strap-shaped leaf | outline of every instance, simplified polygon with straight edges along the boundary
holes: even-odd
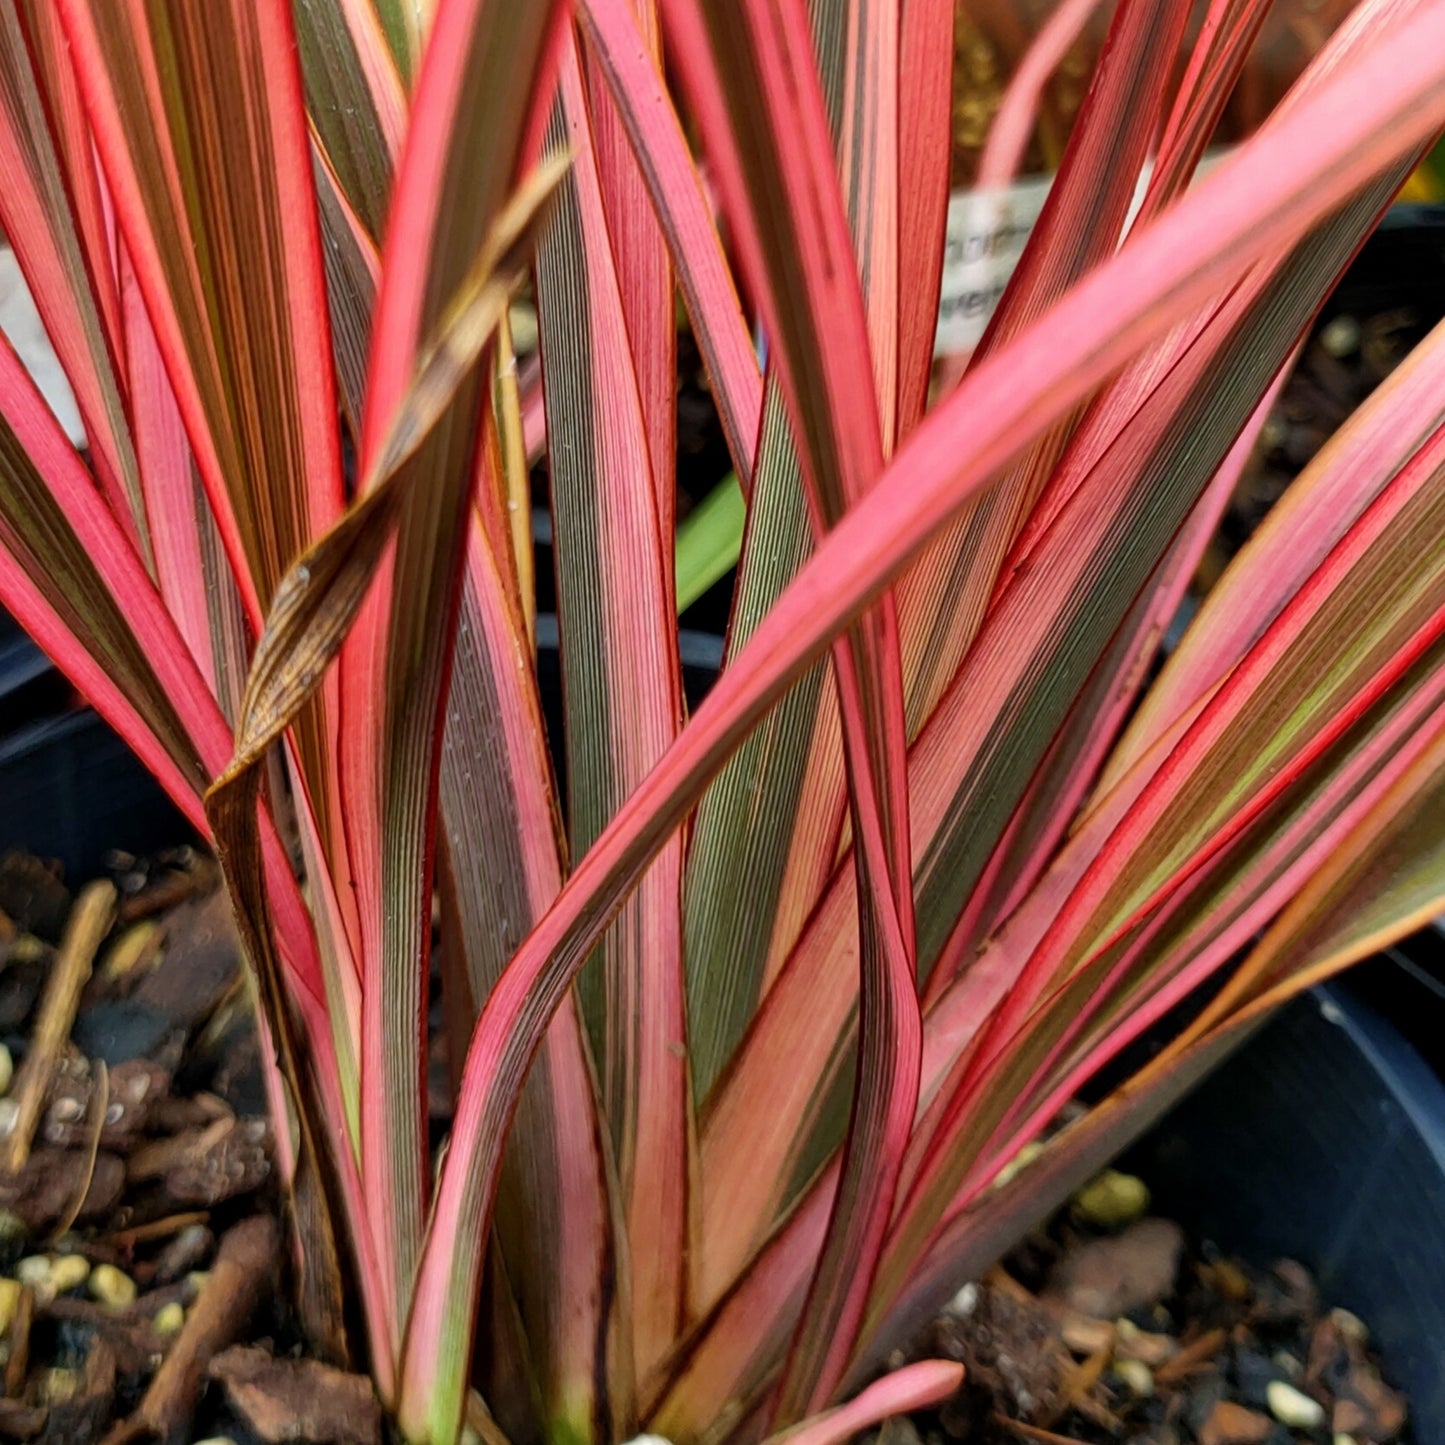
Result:
[[[708,373],[734,466],[745,490],[750,490],[763,395],[757,360],[729,270],[695,165],[632,0],[584,0],[577,9],[593,66],[608,86],[618,121],[625,127],[658,219],[667,237],[676,275]]]
[[[478,1009],[523,937],[553,899],[561,884],[560,839],[540,708],[528,663],[529,635],[481,528],[474,522],[468,548],[440,769],[440,808],[451,904],[471,995]],[[541,1403],[541,1423],[547,1430],[584,1433],[598,1424],[594,1355],[608,1328],[609,1280],[615,1267],[602,1141],[591,1073],[578,1013],[570,999],[558,1012],[521,1096],[499,1187],[496,1230],[525,1337],[530,1390]],[[449,1011],[459,1015],[451,1037],[465,1041],[474,1017],[449,995]]]
[[[921,959],[926,973],[949,939],[990,854],[1005,836],[1025,789],[1127,613],[1313,308],[1313,299],[1347,257],[1373,208],[1367,205],[1353,222],[1338,226],[1334,241],[1315,241],[1317,276],[1301,261],[1290,285],[1275,288],[1284,308],[1252,303],[1243,291],[1197,335],[1186,333],[1169,344],[1185,361],[1170,367],[1146,359],[1139,367],[1157,380],[1120,456],[1105,455],[1090,471],[1092,485],[1078,488],[1050,534],[1051,548],[1016,576],[1012,595],[991,612],[978,642],[909,756]],[[765,1001],[721,1095],[705,1119],[702,1152],[705,1182],[710,1158],[728,1159],[766,1097],[768,1127],[753,1134],[748,1151],[761,1167],[745,1182],[725,1184],[712,1205],[729,1270],[741,1266],[806,1170],[799,1167],[835,1147],[837,1125],[810,1147],[807,1136],[830,1126],[819,1100],[845,1059],[855,995],[848,979],[855,965],[846,933],[853,885],[841,868],[797,949]],[[1184,449],[1175,440],[1187,430],[1196,444]],[[791,1022],[808,1015],[806,1032]]]
[[[1201,712],[1098,853],[989,1024],[928,1147],[929,1156],[899,1217],[898,1257],[918,1238],[940,1195],[955,1190],[974,1159],[987,1159],[994,1133],[1019,1112],[1020,1081],[1051,1060],[1117,986],[1125,986],[1130,955],[1116,949],[1145,911],[1261,817],[1290,781],[1309,782],[1309,771],[1336,746],[1335,768],[1345,765],[1338,748],[1349,728],[1427,657],[1445,622],[1445,525],[1437,485],[1445,441],[1437,437],[1383,491]],[[1045,991],[1061,990],[1049,1007],[1067,1024],[1060,1033],[1033,1023],[1025,1047],[999,1052]],[[1286,806],[1296,810],[1308,804],[1309,788],[1299,788]],[[1214,785],[1213,805],[1203,809],[1197,801],[1206,782]],[[1254,887],[1271,877],[1268,868],[1255,867]],[[1129,1025],[1142,1027],[1146,1014],[1136,1007]],[[1306,834],[1318,839],[1322,820],[1315,819]],[[1220,894],[1239,900],[1239,882]],[[1215,909],[1208,923],[1216,930],[1223,920]],[[1410,548],[1410,565],[1402,564],[1401,547]]]
[[[837,1188],[838,1172],[835,1160],[755,1258],[751,1269],[724,1296],[713,1302],[670,1362],[667,1376],[647,1406],[647,1426],[673,1440],[698,1436],[716,1421],[740,1421],[756,1404],[763,1384],[775,1383],[778,1367],[805,1303],[812,1263],[822,1245]]]
[[[344,193],[341,182],[324,154],[317,151],[314,157],[317,198],[323,235],[327,293],[332,321],[332,340],[339,394],[353,437],[360,435],[373,310],[380,266],[379,249]]]
[[[631,147],[627,126],[608,88],[604,67],[587,52],[583,57],[599,184],[609,233],[615,237],[614,262],[645,429],[661,537],[668,540],[675,534],[676,480],[676,315],[672,269],[664,234],[651,208],[645,175]],[[646,59],[660,70],[662,38],[656,0],[622,0],[634,14]],[[674,590],[672,549],[663,547],[664,572],[669,592]]]
[[[350,780],[344,826],[355,894],[363,982],[361,1130],[362,1173],[374,1198],[389,1320],[399,1340],[423,1229],[427,1183],[424,1108],[419,1098],[431,900],[439,748],[485,386],[475,362],[498,322],[491,273],[524,264],[530,238],[525,222],[556,179],[554,168],[543,173],[519,209],[503,210],[519,166],[533,97],[545,69],[552,15],[549,5],[516,7],[494,0],[455,0],[439,6],[398,174],[373,325],[372,351],[359,451],[363,491],[397,473],[396,534],[340,658],[339,708],[341,770]]]
[[[1254,452],[1255,444],[1290,371],[1288,364],[1276,377],[1113,638],[1056,737],[945,944],[930,979],[927,999],[931,1001],[975,954],[977,945],[1017,908],[1050,863],[1089,792],[1145,682],[1204,553]]]
[[[1249,1036],[1249,1028],[1241,1026],[1221,1030],[1177,1060],[1154,1061],[1046,1144],[1043,1153],[1013,1179],[990,1190],[953,1215],[914,1270],[907,1287],[885,1317],[873,1321],[866,1353],[859,1361],[858,1378],[932,1318],[955,1292],[958,1279],[977,1275],[1035,1227],[1135,1139],[1141,1136]]]
[[[336,517],[341,505],[341,476],[320,244],[289,4],[227,0],[214,7],[63,0],[61,9],[119,217],[198,460],[254,621],[290,562]],[[249,184],[221,186],[241,175]]]
[[[890,1373],[866,1388],[847,1404],[802,1422],[793,1428],[768,1438],[777,1445],[842,1445],[862,1431],[891,1416],[909,1413],[938,1403],[954,1393],[964,1378],[963,1365],[945,1361],[919,1361]]]
[[[1436,719],[1436,737],[1337,847],[1327,862],[1294,897],[1219,995],[1223,1008],[1255,1015],[1273,1008],[1295,993],[1374,953],[1438,917],[1442,906],[1442,788],[1445,784],[1445,735]],[[1213,1004],[1202,1021],[1217,1026]]]
[[[906,240],[900,249],[898,281],[898,437],[900,443],[921,418],[926,404],[937,324],[944,248],[936,242],[943,232],[947,208],[951,150],[954,5],[948,0],[901,0],[899,69],[906,82],[899,91],[899,233]]]
[[[1115,251],[1141,167],[1162,117],[1172,67],[1191,8],[1180,0],[1126,0],[1116,11],[1090,90],[1078,117],[1058,175],[1024,253],[975,356],[980,359],[1008,339],[1099,260]],[[899,592],[907,676],[910,734],[914,736],[933,710],[976,635],[1001,561],[1066,442],[1070,427],[1062,425],[1045,436],[960,523],[945,534]]]
[[[118,280],[113,262],[114,219],[102,197],[102,186],[88,119],[58,6],[43,0],[18,0],[36,80],[44,92],[57,153],[64,168],[78,236],[86,257],[92,291],[113,353],[120,353],[122,332]]]
[[[100,304],[92,287],[86,253],[70,203],[64,159],[50,131],[41,77],[36,74],[18,9],[13,0],[0,8],[0,190],[0,222],[16,254],[77,401],[96,471],[110,504],[143,559],[151,561],[138,467],[117,375],[123,374],[112,354]],[[113,278],[101,276],[102,288]]]
[[[697,1098],[704,1107],[770,980],[771,961],[785,957],[831,870],[843,817],[841,740],[832,677],[822,664],[809,672],[752,733],[704,796],[697,812],[689,851],[686,896],[686,947],[690,1061]],[[781,388],[775,376],[766,387],[760,436],[729,627],[728,659],[744,648],[785,584],[813,551],[803,485]],[[695,1304],[712,1299],[710,1255],[705,1252],[693,1261]],[[750,821],[757,817],[786,819],[788,825],[759,832]],[[703,1210],[714,1182],[703,1171]],[[824,799],[821,806],[803,807],[803,798]]]
[[[297,0],[293,7],[300,60],[307,95],[308,113],[343,193],[373,240],[381,241],[395,162],[401,147],[406,117],[406,100],[401,80],[371,0]]]
[[[1445,421],[1445,325],[1426,337],[1324,446],[1261,523],[1212,592],[1150,690],[1112,755],[1099,787],[1105,791],[1150,748],[1161,733],[1214,687],[1277,616],[1282,607],[1391,478],[1407,456]]]
[[[256,628],[280,576],[341,511],[342,479],[328,312],[308,134],[289,5],[285,0],[224,0],[216,6],[64,0],[61,12],[121,230],[250,624]],[[318,704],[298,719],[293,757],[331,872],[344,881],[346,856],[339,835],[340,790],[331,722]]]
[[[682,63],[746,266],[753,274],[792,413],[815,532],[823,532],[875,484],[896,415],[896,57],[896,7],[866,45],[834,10],[816,36],[825,60],[833,44],[854,39],[834,101],[845,95],[875,123],[863,127],[837,122],[840,152],[835,162],[822,82],[814,63],[813,38],[801,3],[673,7]],[[921,1029],[916,998],[901,669],[893,602],[887,597],[833,651],[843,727],[860,901],[860,1047],[853,1110],[834,1215],[776,1406],[776,1421],[789,1424],[825,1404],[849,1351],[891,1206],[893,1185],[916,1100]],[[852,243],[843,189],[854,204]],[[873,303],[866,315],[858,268]]]
[[[547,132],[550,149],[570,148],[576,159],[537,257],[537,296],[546,404],[567,748],[570,835],[574,852],[585,851],[675,738],[682,709],[670,567],[671,533],[663,530],[649,441],[653,428],[630,356],[626,283],[653,281],[613,271],[613,225],[643,198],[620,189],[607,206],[600,157],[589,123],[579,56],[569,42],[561,66],[559,107]],[[682,846],[680,838],[662,852],[606,936],[579,986],[598,1070],[603,1112],[612,1133],[630,1247],[634,1358],[640,1377],[651,1370],[682,1328],[688,1243],[689,1109],[682,962],[681,888]],[[634,298],[645,314],[647,296]]]
[[[500,213],[457,291],[417,353],[410,381],[377,443],[361,496],[281,581],[267,627],[257,644],[238,722],[232,760],[206,794],[206,807],[249,955],[253,958],[267,1010],[279,1010],[278,977],[269,914],[278,904],[276,879],[258,867],[264,836],[256,827],[261,768],[267,754],[311,700],[347,636],[406,517],[407,490],[416,475],[408,463],[421,453],[458,392],[474,375],[476,361],[500,323],[526,265],[530,230],[563,169],[555,162],[543,167]],[[400,1321],[389,1313],[398,1241],[359,1196],[360,1178],[346,1196],[353,1239],[368,1277],[364,1297],[379,1381],[387,1394],[396,1388],[394,1349]],[[334,1092],[341,1075],[333,1059],[319,1070]],[[362,1093],[363,1152],[368,1118],[377,1101]],[[287,1047],[284,1015],[272,1013],[279,1046]],[[333,1127],[339,1133],[344,1116],[331,1097]],[[354,1168],[350,1139],[345,1141],[341,1163]]]
[[[227,719],[235,719],[243,689],[249,644],[239,596],[209,504],[196,472],[181,417],[128,259],[121,250],[121,295],[132,412],[135,420],[146,526],[153,554],[156,582],[168,608]]]
[[[229,731],[204,676],[114,515],[97,496],[90,479],[9,347],[0,347],[4,425],[0,430],[0,598],[95,702],[194,823],[205,828],[200,796],[229,749]],[[344,1167],[350,1162],[340,1070],[335,1062],[316,946],[288,859],[268,818],[252,828],[255,867],[274,897],[275,935],[268,943],[268,1019],[274,1037],[286,1030],[292,1001],[303,1018],[308,1052],[318,1059],[315,1116],[300,1119],[304,1133],[296,1143],[281,1135],[282,1158],[319,1268],[309,1277],[324,1285],[337,1278],[322,1262],[330,1237],[317,1139],[328,1140],[328,1157],[340,1163],[333,1186],[354,1212],[360,1208],[359,1182]],[[307,1303],[324,1304],[325,1290],[305,1294]]]

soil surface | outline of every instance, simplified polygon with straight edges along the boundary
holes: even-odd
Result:
[[[382,1445],[382,1416],[368,1380],[304,1359],[286,1305],[287,1245],[249,997],[227,904],[212,860],[185,848],[149,864],[117,856],[111,876],[73,894],[41,860],[13,853],[0,858],[0,1383],[0,1438],[58,1445],[151,1441],[314,1442],[318,1445]]]
[[[939,1410],[889,1422],[873,1435],[873,1445],[937,1445],[964,1439],[984,1445],[1072,1445],[1304,1445],[1387,1445],[1407,1433],[1408,1403],[1387,1384],[1371,1348],[1367,1323],[1323,1300],[1307,1268],[1287,1259],[1262,1270],[1222,1255],[1205,1241],[1190,1240],[1174,1222],[1147,1215],[1147,1185],[1110,1170],[985,1279],[965,1287],[944,1314],[898,1359],[948,1357],[966,1365],[962,1389]]]

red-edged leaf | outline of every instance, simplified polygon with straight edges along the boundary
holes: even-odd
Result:
[[[928,1159],[911,1188],[893,1247],[895,1280],[940,1196],[957,1188],[973,1160],[985,1161],[1032,1095],[1019,1087],[1032,1069],[1044,1074],[1130,975],[1129,929],[1230,844],[1292,785],[1291,807],[1307,805],[1310,771],[1427,653],[1445,625],[1445,550],[1427,540],[1445,536],[1445,524],[1429,500],[1445,451],[1445,439],[1437,435],[1376,500],[1202,710],[1093,859],[989,1023],[928,1143]],[[1137,1001],[1128,1018],[1079,1063],[1059,1092],[1144,1026],[1152,1014]],[[1358,781],[1339,797],[1353,762],[1337,757],[1324,776],[1324,804],[1361,807]],[[1234,907],[1247,901],[1247,887],[1298,887],[1280,869],[1256,859],[1253,877],[1224,889]],[[1047,992],[1060,1027],[1030,1026],[1027,1046],[1002,1049]],[[1194,972],[1155,1000],[1160,1011],[1215,962],[1198,944],[1180,950]],[[1301,823],[1304,841],[1328,847],[1327,814]],[[1363,768],[1398,749],[1379,741],[1358,756]],[[1229,916],[1214,909],[1205,920],[1214,932]],[[1155,938],[1140,959],[1160,957]],[[1401,545],[1411,548],[1412,565],[1401,565]],[[1221,962],[1232,945],[1225,939],[1216,944]],[[1205,787],[1213,789],[1209,806],[1198,802]],[[1044,1105],[1027,1126],[1042,1125]]]
[[[1218,997],[1223,1013],[1213,1002],[1200,1022],[1211,1028],[1237,1010],[1255,1017],[1358,960],[1379,952],[1407,933],[1426,926],[1442,912],[1441,790],[1445,775],[1445,730],[1438,716],[1432,720],[1436,733],[1406,770],[1336,846],[1324,864],[1294,896]]]
[[[76,398],[96,471],[109,502],[138,552],[149,564],[151,556],[140,492],[140,481],[115,360],[98,295],[114,295],[109,276],[101,276],[99,289],[93,291],[87,254],[71,207],[62,156],[49,127],[44,96],[18,12],[9,4],[0,11],[0,209],[0,218]]]
[[[479,525],[473,523],[469,540],[440,769],[441,826],[458,943],[475,1009],[462,1009],[464,995],[449,995],[450,1035],[463,1046],[476,1010],[535,919],[549,906],[562,883],[557,822],[540,707],[530,671],[528,634]],[[558,1012],[523,1092],[504,1164],[495,1223],[505,1267],[526,1337],[527,1389],[541,1403],[541,1426],[550,1431],[588,1429],[594,1424],[595,1353],[608,1328],[610,1273],[615,1269],[601,1135],[589,1064],[577,1011],[570,1000]]]
[[[645,174],[631,148],[627,126],[608,87],[606,69],[589,51],[584,59],[588,107],[607,229],[614,239],[613,257],[644,423],[661,538],[671,539],[675,532],[676,482],[676,321],[672,271],[664,235],[651,208]],[[656,70],[661,66],[661,32],[656,0],[621,0],[633,13],[646,57]],[[663,547],[663,563],[669,594],[673,592],[673,548]]]
[[[355,893],[363,976],[361,1132],[363,1175],[372,1198],[390,1318],[399,1331],[405,1318],[422,1238],[427,1185],[422,1050],[426,972],[431,940],[432,857],[440,737],[470,506],[483,379],[473,366],[400,473],[396,539],[341,651],[339,757],[348,785],[345,827]],[[553,19],[551,5],[514,7],[499,0],[444,0],[437,8],[394,191],[375,313],[360,460],[360,476],[373,482],[385,462],[395,418],[413,385],[417,355],[470,271],[517,174],[534,97],[541,82]],[[412,1353],[404,1359],[398,1407],[408,1430],[420,1433],[422,1419],[458,1420],[471,1322],[445,1348]]]
[[[262,611],[284,570],[340,513],[343,492],[338,417],[311,153],[289,5],[285,0],[231,0],[206,8],[64,0],[61,14],[128,253],[250,625],[259,630]],[[303,826],[319,828],[318,848],[343,898],[349,891],[340,820],[341,793],[334,739],[334,683],[297,722],[294,747]],[[329,957],[353,953],[353,939],[328,952]]]
[[[1140,171],[1156,132],[1191,6],[1178,0],[1127,0],[1117,10],[1089,92],[1078,117],[1060,169],[1026,249],[971,363],[975,365],[1037,316],[1072,283],[1116,249]],[[952,529],[909,576],[899,595],[911,734],[915,734],[932,711],[976,635],[1001,562],[1059,456],[1071,428],[1066,421],[1044,435],[962,522]]]
[[[132,409],[135,418],[147,530],[153,548],[156,581],[166,605],[227,719],[235,718],[244,684],[248,642],[239,598],[204,491],[195,472],[188,441],[128,260],[122,253],[122,297]]]
[[[921,418],[926,404],[937,326],[943,255],[940,239],[946,219],[951,151],[951,130],[954,6],[951,0],[902,0],[898,68],[906,81],[899,93],[898,145],[899,231],[901,239],[898,274],[898,429],[895,445],[901,442]]]
[[[1052,12],[1015,68],[991,122],[974,181],[975,188],[986,191],[1007,187],[1017,179],[1034,126],[1044,88],[1073,45],[1098,4],[1098,0],[1066,0]]]
[[[841,154],[835,162],[807,18],[800,3],[673,7],[681,59],[745,262],[753,274],[791,405],[815,531],[821,534],[874,485],[883,460],[880,410],[892,438],[896,395],[896,93],[896,50],[855,41],[858,59],[845,88],[856,106],[883,118],[873,127],[840,127]],[[861,984],[859,1069],[835,1212],[776,1407],[778,1421],[789,1423],[825,1404],[841,1372],[865,1303],[874,1257],[891,1212],[893,1186],[916,1100],[920,1030],[916,996],[901,670],[891,598],[833,650],[848,767],[860,904]],[[837,169],[879,179],[878,194],[855,198],[855,259]],[[879,274],[871,315],[864,316],[858,272]],[[896,14],[879,29],[897,43]],[[888,152],[881,159],[863,151],[864,142]]]
[[[646,1424],[670,1439],[691,1439],[720,1419],[739,1419],[756,1406],[760,1389],[776,1379],[779,1364],[803,1307],[812,1265],[823,1242],[833,1205],[839,1173],[835,1164],[826,1169],[807,1196],[760,1251],[746,1277],[707,1311],[670,1363],[665,1386],[647,1406]]]
[[[254,624],[284,569],[340,511],[342,489],[322,265],[307,132],[287,3],[224,0],[218,11],[62,0],[60,7],[116,208],[186,426]],[[227,192],[215,182],[224,175],[246,175],[253,183]],[[227,362],[238,356],[251,356],[254,370],[229,370]],[[214,84],[211,68],[220,68],[233,83]]]
[[[1023,900],[1049,862],[1095,780],[1139,694],[1206,549],[1252,455],[1257,440],[1290,370],[1288,365],[1277,376],[1109,645],[1050,749],[952,931],[929,980],[930,1000],[974,954],[977,945]]]
[[[547,134],[550,148],[570,148],[575,162],[537,259],[537,297],[545,389],[568,761],[570,833],[574,852],[585,851],[675,738],[682,708],[670,571],[663,558],[673,547],[660,515],[649,450],[650,425],[630,356],[624,276],[610,264],[623,239],[613,237],[576,49],[569,43],[561,67],[559,109]],[[644,1378],[671,1345],[682,1325],[688,1244],[689,1109],[682,965],[681,839],[658,857],[580,980],[584,1014],[593,1040],[605,1117],[612,1132],[630,1248],[634,1359]]]
[[[374,242],[382,237],[394,165],[402,145],[407,105],[402,83],[370,0],[300,0],[294,6],[297,43],[307,94],[308,112],[329,163],[339,179],[340,188]]]
[[[676,275],[708,373],[735,470],[746,494],[750,489],[761,415],[762,389],[756,356],[701,182],[677,117],[630,0],[583,0],[578,11],[592,63],[608,86],[618,119],[625,127],[659,220],[667,236]]]
[[[1266,517],[1234,561],[1154,683],[1112,756],[1099,788],[1110,788],[1174,721],[1210,691],[1278,615],[1282,607],[1391,478],[1401,461],[1445,420],[1445,329],[1442,325],[1423,340],[1324,447]]]
[[[114,258],[115,222],[103,193],[90,128],[58,7],[49,0],[20,0],[36,78],[44,92],[56,146],[63,163],[77,230],[86,257],[90,283],[114,354],[120,354],[122,330],[118,280]]]
[[[906,1289],[883,1317],[873,1318],[865,1352],[857,1365],[860,1378],[936,1316],[939,1309],[957,1292],[959,1280],[972,1278],[988,1267],[1137,1138],[1249,1036],[1247,1027],[1225,1029],[1178,1059],[1154,1062],[1046,1144],[1042,1154],[1021,1172],[954,1212],[927,1252],[916,1263]]]
[[[1144,225],[1186,188],[1216,129],[1216,125],[1248,59],[1254,41],[1271,7],[1264,0],[1210,0],[1156,150],[1155,164],[1133,225]]]
[[[948,1361],[920,1361],[889,1373],[863,1390],[847,1404],[803,1422],[787,1431],[768,1438],[777,1445],[843,1445],[862,1431],[892,1416],[905,1414],[939,1404],[958,1389],[964,1378],[964,1366]]]
[[[231,749],[230,731],[191,653],[110,509],[105,506],[54,419],[8,347],[0,347],[0,396],[5,414],[3,475],[0,479],[0,596],[22,625],[29,628],[143,760],[189,818],[205,829],[200,795]],[[264,819],[257,835],[256,866],[274,900],[276,927],[274,989],[287,988],[304,1021],[308,1051],[317,1058],[317,1108],[339,1177],[337,1188],[356,1219],[362,1206],[345,1131],[345,1106],[330,1028],[346,1026],[342,1015],[330,1020],[321,1002],[323,982],[314,938],[290,864],[274,828]],[[297,1153],[283,1131],[280,1156],[301,1199],[316,1176],[317,1152],[306,1143]],[[278,992],[271,995],[272,1023],[287,1016]]]
[[[1272,363],[1292,342],[1319,290],[1354,242],[1348,230],[1325,251],[1322,272],[1294,297],[1295,312],[1258,307],[1244,289],[1200,331],[1198,324],[1170,340],[1171,366],[1146,357],[1137,367],[1154,389],[1144,391],[1126,448],[1077,467],[1091,479],[1088,487],[1074,486],[1051,531],[1049,553],[1014,575],[1012,591],[989,615],[984,631],[909,756],[921,958],[926,970],[958,929],[958,919],[994,848],[1004,839],[1020,798],[1130,607],[1244,420],[1243,410],[1266,384]],[[852,908],[851,882],[841,871],[755,1021],[725,1086],[703,1120],[704,1213],[719,1230],[714,1288],[722,1286],[766,1231],[794,1176],[788,1165],[833,1147],[833,1138],[807,1143],[818,1126],[819,1094],[840,1065],[840,1036],[851,1027],[853,958],[844,930]],[[728,1159],[743,1136],[757,1168],[743,1180],[709,1184],[709,1159]],[[1229,387],[1208,384],[1224,347],[1254,372]],[[1172,438],[1188,415],[1199,445],[1182,451]],[[766,1108],[767,1129],[748,1124]],[[811,1022],[805,1033],[791,1021],[806,1014]],[[1238,328],[1255,316],[1253,332]]]

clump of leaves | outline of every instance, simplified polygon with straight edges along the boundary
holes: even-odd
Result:
[[[7,346],[0,348],[0,596],[217,844],[256,981],[297,1228],[299,1298],[318,1351],[363,1359],[408,1440],[451,1445],[465,1417],[518,1438],[748,1440],[798,1426],[820,1443],[951,1389],[957,1368],[929,1363],[866,1384],[897,1339],[1288,995],[1439,907],[1445,725],[1445,334],[1431,335],[1288,492],[1141,696],[1185,588],[1297,342],[1337,275],[1445,121],[1445,6],[1437,0],[1364,0],[1256,138],[1184,194],[1266,7],[1262,0],[1214,0],[1181,70],[1185,0],[1123,0],[1045,214],[963,382],[927,408],[947,187],[952,0],[535,0],[2,0],[0,14],[0,215],[75,390],[90,449],[71,447]],[[701,349],[747,511],[724,669],[691,717],[680,684],[674,587],[675,295]],[[527,465],[545,444],[553,520],[568,785],[555,782],[538,688]],[[1000,1171],[1099,1067],[1203,983],[1224,985],[1176,1046],[999,1185]],[[460,1070],[449,1148],[430,1159],[424,1084],[433,892],[441,894],[447,1029]],[[506,303],[531,270],[540,322],[540,382],[513,355]],[[362,1331],[349,1340],[337,1285],[346,1279]],[[740,295],[768,341],[761,374]]]

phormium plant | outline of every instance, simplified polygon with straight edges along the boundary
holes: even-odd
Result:
[[[1145,693],[1161,641],[1299,338],[1331,285],[1445,119],[1445,3],[1364,0],[1261,131],[1188,190],[1266,0],[1171,0],[1123,0],[1041,224],[962,383],[927,406],[948,174],[952,0],[95,0],[0,3],[0,213],[84,415],[89,451],[71,447],[8,347],[0,347],[0,596],[217,844],[257,989],[295,1226],[298,1298],[317,1351],[363,1362],[409,1441],[452,1445],[464,1421],[520,1439],[746,1441],[798,1426],[821,1443],[952,1388],[957,1367],[925,1364],[870,1382],[892,1345],[1291,991],[1399,933],[1440,902],[1445,747],[1445,335],[1432,335],[1305,472],[1219,584]],[[674,589],[676,294],[705,360],[748,513],[723,672],[690,718],[680,686]],[[554,780],[537,686],[528,464],[544,444],[554,527],[567,789]],[[1224,986],[1163,1058],[1000,1180],[1085,1080],[1201,984]],[[448,1147],[429,1158],[424,1068],[434,895],[457,1092]],[[540,383],[516,366],[507,303],[531,273],[539,313]]]

